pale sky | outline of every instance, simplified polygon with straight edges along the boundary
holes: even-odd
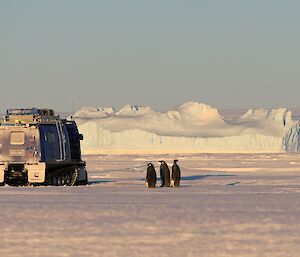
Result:
[[[105,0],[48,0],[0,0],[0,112],[13,107],[49,107],[59,111],[74,111],[83,106],[114,106],[118,108],[125,104],[140,105],[148,105],[157,110],[167,109],[188,101],[204,102],[216,108],[285,107],[300,107],[300,1],[294,0],[218,0],[181,0]]]

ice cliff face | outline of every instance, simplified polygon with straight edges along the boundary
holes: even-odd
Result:
[[[189,102],[166,112],[155,112],[149,107],[126,105],[117,111],[111,107],[92,108],[88,107],[84,107],[73,115],[79,126],[79,130],[84,134],[84,140],[82,146],[84,152],[99,152],[109,150],[137,151],[200,152],[266,152],[299,151],[299,123],[292,122],[291,112],[286,109],[264,110],[265,109],[250,110],[244,115],[233,121],[229,121],[223,118],[216,109],[201,103]]]
[[[300,122],[298,121],[299,122],[295,122],[293,126],[289,129],[287,131],[284,136],[283,143],[283,149],[288,152],[300,152]]]

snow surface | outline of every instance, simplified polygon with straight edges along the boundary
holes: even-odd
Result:
[[[166,155],[102,155],[86,156],[90,185],[77,187],[0,187],[0,257],[67,256],[117,256],[122,257],[165,256],[180,257],[184,256],[227,257],[231,256],[248,257],[298,257],[300,250],[299,240],[300,236],[300,154],[188,154]],[[182,170],[182,186],[178,188],[163,188],[147,189],[144,184],[145,170],[146,164],[151,160],[155,165],[158,174],[158,160],[163,159],[170,165],[175,158],[179,160],[179,164]]]
[[[295,151],[299,151],[300,147],[299,141],[296,135],[299,134],[299,128],[293,120],[291,111],[284,108],[270,110],[260,109],[254,110],[250,109],[243,115],[235,119],[225,119],[216,109],[202,103],[189,102],[166,112],[155,112],[149,107],[126,105],[117,111],[111,107],[98,108],[84,107],[73,115],[78,124],[80,132],[84,134],[84,139],[82,147],[84,153],[97,153],[120,152],[131,153],[142,152],[147,153],[164,151],[173,153],[178,152],[192,153],[197,152],[225,153],[238,152],[253,153]]]

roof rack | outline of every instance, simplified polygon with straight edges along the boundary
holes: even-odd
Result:
[[[36,108],[33,108],[29,109],[9,109],[6,111],[6,115],[8,116],[17,115],[30,115],[39,114],[39,110]]]
[[[19,125],[36,124],[42,122],[51,122],[56,121],[60,119],[58,115],[55,115],[54,111],[51,109],[42,109],[32,108],[30,109],[8,109],[5,116],[3,116],[2,120],[1,125]]]

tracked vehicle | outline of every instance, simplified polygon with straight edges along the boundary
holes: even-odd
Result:
[[[9,109],[6,114],[2,119],[0,127],[0,185],[2,186],[6,184],[19,186],[20,185],[53,185],[57,186],[68,185],[86,185],[88,181],[87,179],[86,164],[81,157],[80,141],[83,137],[78,131],[75,121],[71,120],[62,119],[50,109],[41,109],[34,108],[30,109]]]

